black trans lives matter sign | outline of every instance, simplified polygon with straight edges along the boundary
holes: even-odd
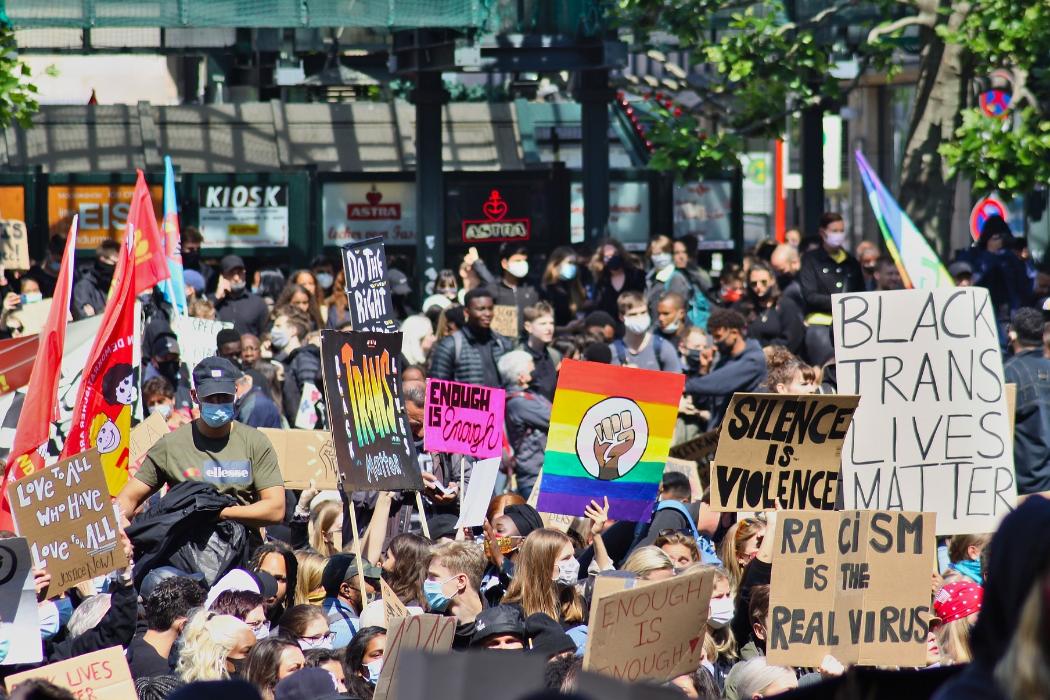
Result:
[[[382,333],[323,331],[321,343],[322,367],[326,400],[331,421],[333,439],[344,491],[421,490],[423,486],[415,447],[404,404],[400,374],[401,333]]]
[[[365,331],[390,333],[397,330],[396,321],[393,313],[391,293],[387,279],[387,263],[382,238],[372,238],[344,246],[342,250],[343,263],[352,327],[356,331]]]

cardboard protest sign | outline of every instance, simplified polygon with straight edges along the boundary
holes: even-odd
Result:
[[[700,500],[704,494],[698,471],[696,462],[668,457],[664,472],[665,475],[672,472],[682,474],[688,479],[690,484],[691,500]]]
[[[384,618],[388,627],[394,618],[401,618],[410,617],[410,613],[407,608],[400,600],[396,594],[386,581],[387,580],[380,578],[381,590],[381,595],[384,608]]]
[[[9,692],[28,680],[43,679],[73,692],[79,700],[129,700],[137,697],[133,679],[122,647],[114,646],[103,650],[77,656],[67,660],[8,676],[6,682]]]
[[[738,394],[733,395],[722,423],[716,456],[711,465],[711,508],[715,511],[760,511],[776,509],[821,510],[834,510],[838,488],[841,449],[859,400],[858,396],[836,395]]]
[[[260,431],[269,438],[274,448],[286,488],[301,489],[309,488],[311,479],[318,490],[338,489],[338,469],[336,453],[331,433],[327,431],[313,430],[261,428]]]
[[[679,459],[700,462],[713,458],[716,452],[719,438],[719,430],[711,430],[685,442],[672,446],[669,451],[669,456]]]
[[[28,643],[27,640],[39,640],[40,627],[34,578],[31,570],[32,562],[28,544],[26,538],[8,538],[0,540],[0,647],[6,650],[6,654],[0,661],[2,665],[38,663],[43,659],[42,648],[39,643]]]
[[[771,664],[817,667],[828,653],[844,664],[907,666],[924,666],[931,599],[930,577],[935,555],[935,514],[929,513],[848,510],[831,512],[785,511],[779,515],[775,532],[767,638],[767,655]]]
[[[11,315],[15,317],[22,324],[22,336],[39,334],[43,328],[49,315],[53,300],[49,298],[35,302],[22,304],[20,307],[11,312]]]
[[[393,312],[391,292],[387,278],[388,271],[383,238],[373,238],[343,246],[342,251],[343,266],[352,327],[357,332],[394,332],[398,329]]]
[[[11,219],[0,219],[0,267],[6,270],[30,270],[29,244],[26,226],[23,221]]]
[[[506,393],[503,389],[428,378],[426,382],[424,437],[424,447],[429,452],[450,452],[481,458],[498,457],[502,455]]]
[[[406,651],[417,650],[435,653],[448,652],[451,648],[455,633],[456,621],[455,616],[443,616],[431,614],[421,614],[407,617],[399,617],[388,620],[387,637],[383,666],[375,689],[374,700],[399,699],[398,687],[401,676],[398,672],[401,661],[401,654]]]
[[[417,456],[402,397],[400,354],[402,335],[398,333],[379,333],[322,331],[321,356],[326,400],[337,461],[342,479],[342,488],[347,491],[422,490],[423,486]]]
[[[137,469],[147,452],[161,437],[169,432],[167,422],[160,413],[153,412],[142,422],[131,430],[129,447],[131,464],[133,471]]]
[[[488,506],[491,500],[501,464],[501,458],[495,457],[476,462],[473,466],[465,494],[461,500],[460,515],[455,527],[457,529],[480,526],[484,523]]]
[[[28,539],[34,560],[41,566],[45,566],[52,577],[47,596],[52,597],[79,583],[124,567],[128,562],[119,540],[119,527],[109,495],[103,468],[97,450],[91,450],[63,460],[8,484],[7,493],[18,534]]]
[[[204,358],[215,356],[217,350],[217,333],[224,328],[233,328],[233,323],[223,322],[188,316],[180,314],[173,317],[171,321],[172,329],[178,339],[180,354],[180,361],[185,364],[190,371]]]
[[[986,288],[966,287],[834,295],[832,304],[839,392],[863,396],[842,451],[842,490],[844,507],[937,513],[937,535],[990,532],[1017,501],[1007,405],[996,320]]]
[[[583,668],[630,682],[643,680],[666,681],[682,674],[694,671],[700,663],[714,575],[713,571],[700,571],[592,598],[588,639]]]
[[[618,520],[643,521],[651,514],[676,421],[679,400],[684,388],[684,375],[565,359],[562,363],[553,406],[543,468],[543,482],[537,505],[539,511],[580,517],[592,499],[609,498],[610,518]]]
[[[493,318],[491,324],[491,329],[496,332],[513,339],[517,339],[519,335],[519,325],[518,310],[516,306],[510,305],[494,305],[493,312]]]

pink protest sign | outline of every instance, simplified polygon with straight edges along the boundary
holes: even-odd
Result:
[[[427,451],[458,453],[480,458],[498,457],[502,455],[505,404],[506,396],[504,390],[483,386],[433,379],[428,379],[426,385],[424,447]]]

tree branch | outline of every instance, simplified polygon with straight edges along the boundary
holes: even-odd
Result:
[[[887,24],[879,25],[873,28],[869,33],[867,39],[868,44],[875,44],[881,36],[893,33],[909,26],[924,26],[931,29],[936,23],[936,15],[928,16],[920,13],[919,15],[904,17]]]

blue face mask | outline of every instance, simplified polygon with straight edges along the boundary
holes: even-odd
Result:
[[[234,403],[217,403],[201,402],[201,417],[207,425],[213,428],[219,428],[231,422],[234,414]]]
[[[364,665],[368,673],[367,681],[371,686],[376,686],[378,682],[383,664],[383,659],[378,659]]]
[[[445,611],[452,600],[443,593],[443,585],[451,578],[444,581],[436,581],[426,580],[423,584],[423,590],[429,610],[438,613]]]
[[[983,585],[983,578],[981,574],[980,560],[972,560],[966,559],[952,564],[952,567],[965,576],[969,578],[979,585]]]
[[[570,262],[565,262],[560,266],[559,275],[563,280],[571,280],[575,278],[577,274],[577,264]]]

